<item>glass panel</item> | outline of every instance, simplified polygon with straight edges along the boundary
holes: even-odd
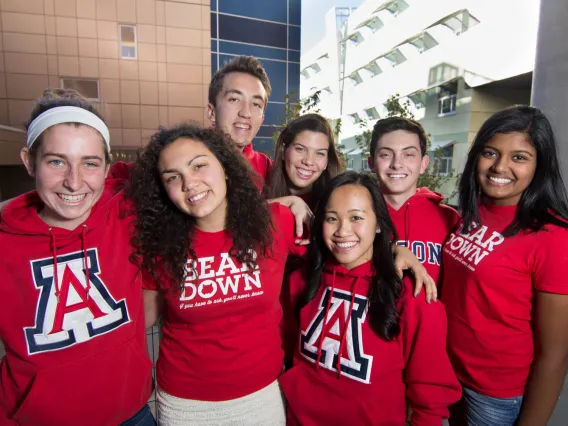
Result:
[[[77,79],[66,78],[62,79],[62,87],[68,89],[73,89],[79,92],[80,94],[89,99],[99,99],[99,95],[98,80],[89,80]]]
[[[133,26],[127,26],[121,25],[120,28],[121,43],[125,43],[134,44],[135,42],[135,27]]]

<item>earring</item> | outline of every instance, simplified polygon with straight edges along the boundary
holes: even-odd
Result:
[[[376,232],[377,234],[381,233],[381,231],[379,227],[378,226]]]

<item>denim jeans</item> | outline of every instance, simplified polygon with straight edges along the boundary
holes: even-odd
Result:
[[[510,398],[495,398],[483,395],[464,387],[463,390],[463,395],[465,406],[465,413],[468,426],[514,426],[519,416],[523,400],[522,396]]]
[[[156,422],[151,412],[150,407],[146,404],[142,409],[129,419],[120,424],[120,426],[156,426]]]

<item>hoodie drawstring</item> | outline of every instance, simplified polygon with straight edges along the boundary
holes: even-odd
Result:
[[[82,247],[84,259],[85,272],[86,276],[86,300],[89,300],[90,284],[89,268],[88,259],[88,254],[86,248],[86,237],[87,225],[83,224],[82,227],[82,234],[81,232],[82,240]]]
[[[51,243],[53,262],[54,272],[55,294],[58,304],[60,300],[60,290],[61,292],[58,276],[57,250],[56,245],[56,237],[54,233],[52,228],[48,228],[51,236]],[[83,258],[86,277],[86,297],[87,301],[89,298],[90,286],[91,288],[90,280],[88,259],[88,255],[86,247],[86,236],[87,226],[82,224],[82,230],[81,234],[82,244]]]
[[[351,290],[352,296],[351,294],[351,299],[348,312],[347,319],[345,323],[344,328],[341,334],[341,337],[336,366],[337,374],[337,378],[340,379],[341,367],[341,356],[346,339],[348,327],[349,327],[353,307],[355,298],[355,289],[358,277],[356,279]]]
[[[51,243],[53,261],[54,273],[55,290],[55,294],[57,301],[59,304],[60,289],[59,285],[58,272],[57,255],[56,246],[56,239],[55,235],[52,230],[52,228],[48,228],[51,236]]]
[[[331,290],[326,306],[323,324],[322,327],[322,332],[320,333],[320,337],[319,341],[316,362],[316,369],[319,369],[320,362],[322,354],[322,348],[324,337],[324,331],[327,323],[329,311],[334,292],[335,286],[336,271],[334,269],[333,274],[333,278],[332,283]]]

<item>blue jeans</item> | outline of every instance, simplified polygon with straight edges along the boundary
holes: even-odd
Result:
[[[156,422],[151,412],[150,407],[146,404],[142,409],[129,419],[120,424],[120,426],[156,426]]]
[[[483,395],[464,387],[463,390],[463,395],[465,406],[465,413],[468,426],[514,426],[519,416],[523,400],[522,396],[510,398],[495,398]]]

